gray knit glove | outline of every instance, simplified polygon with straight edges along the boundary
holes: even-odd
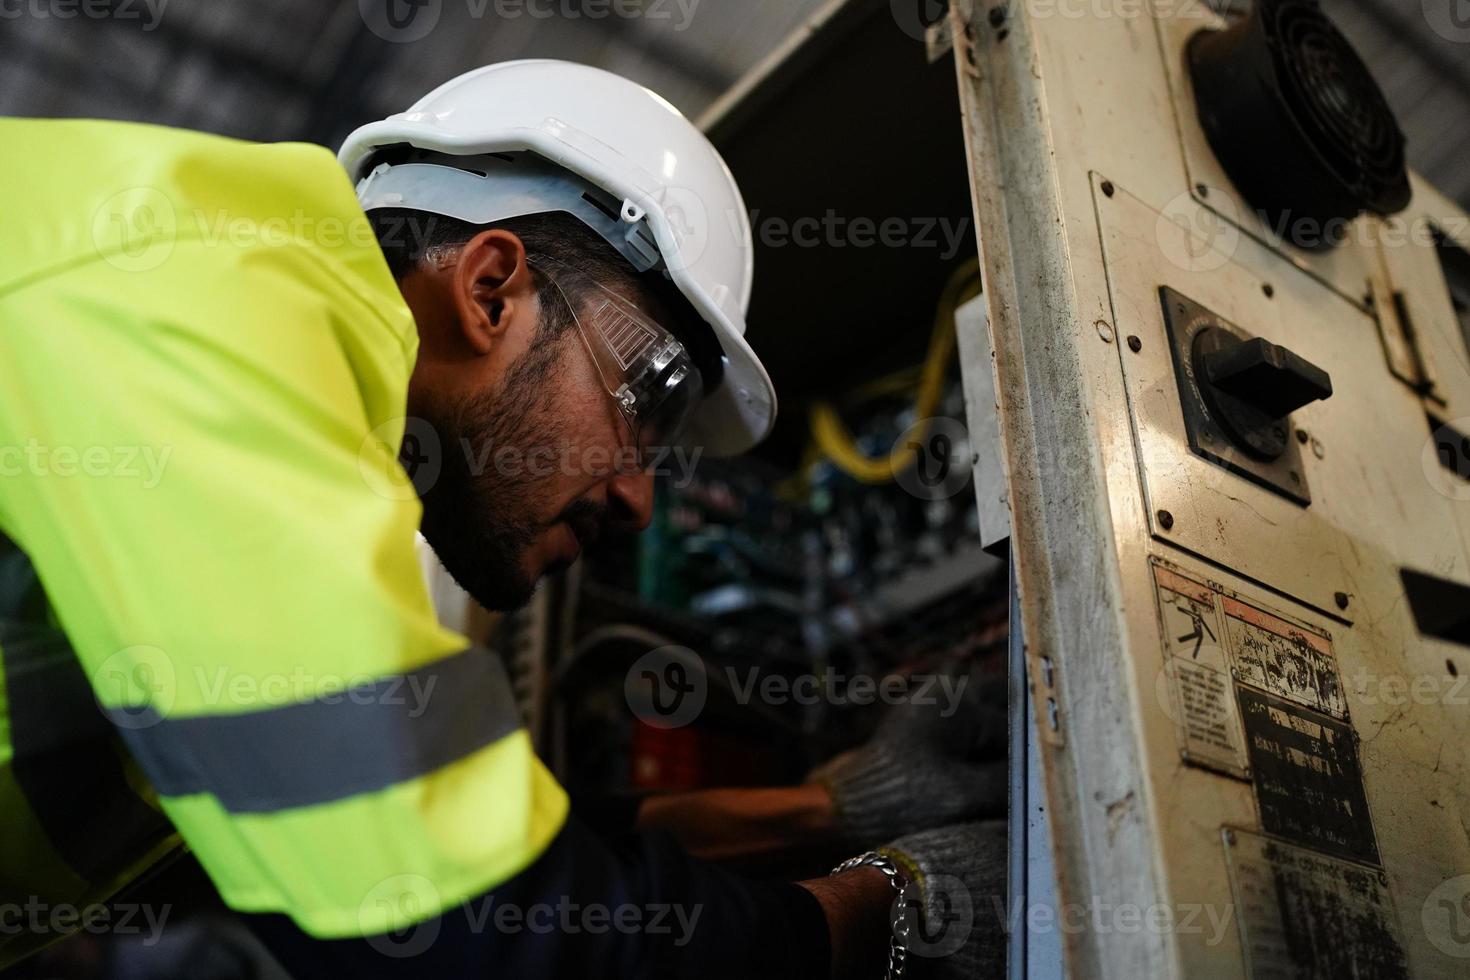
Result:
[[[953,825],[904,837],[879,850],[894,860],[910,879],[908,897],[917,904],[919,915],[909,914],[907,971],[917,978],[931,977],[940,980],[988,980],[1005,976],[1006,938],[1001,910],[1006,909],[1007,867],[1006,823],[999,821]]]
[[[967,668],[942,674],[949,685],[932,684],[926,698],[908,700],[891,708],[868,743],[833,758],[812,771],[807,780],[825,784],[833,797],[838,827],[853,845],[863,849],[897,836],[960,821],[1003,815],[1006,803],[1007,771],[1005,748],[1007,741],[1006,681],[1003,677],[983,676]]]

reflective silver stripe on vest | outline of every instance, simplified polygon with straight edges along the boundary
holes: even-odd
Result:
[[[523,726],[503,666],[495,655],[481,648],[472,648],[423,668],[307,702],[242,714],[163,718],[151,709],[111,709],[108,713],[158,792],[166,798],[210,793],[231,813],[262,813],[326,803],[381,789],[428,774],[518,730]]]

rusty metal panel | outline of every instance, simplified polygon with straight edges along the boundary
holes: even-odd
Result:
[[[1458,242],[1470,227],[1466,214],[1416,177],[1412,205],[1394,218],[1359,217],[1332,250],[1304,250],[1284,243],[1236,190],[1198,125],[1183,49],[1191,34],[1221,23],[1197,4],[955,6],[956,60],[986,283],[1000,429],[1008,473],[1019,606],[1036,720],[1032,736],[1045,785],[1059,902],[1066,910],[1154,909],[1154,928],[1120,929],[1115,917],[1061,936],[1069,975],[1091,977],[1458,977],[1470,972],[1470,782],[1464,746],[1470,743],[1466,617],[1448,609],[1470,594],[1470,481],[1448,432],[1470,433],[1470,358],[1429,227]],[[1285,349],[1331,377],[1331,396],[1292,411],[1285,433],[1303,493],[1286,492],[1190,430],[1185,395],[1205,363],[1180,356],[1160,297],[1180,295],[1272,350]],[[971,356],[966,372],[992,369]]]

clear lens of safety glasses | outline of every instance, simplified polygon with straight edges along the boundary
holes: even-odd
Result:
[[[540,268],[560,294],[571,313],[605,387],[632,431],[634,444],[640,453],[640,465],[651,465],[657,448],[678,446],[693,413],[703,396],[702,377],[684,346],[671,333],[653,321],[626,300],[560,261],[533,255],[531,265]],[[560,283],[574,277],[590,291],[581,314]]]

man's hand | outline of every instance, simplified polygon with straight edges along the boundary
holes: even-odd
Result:
[[[1005,677],[983,676],[967,668],[947,672],[924,700],[912,699],[892,708],[868,743],[838,756],[814,770],[808,781],[827,786],[832,796],[839,830],[857,847],[867,847],[887,839],[941,825],[1003,814],[1006,801],[1007,694]]]
[[[946,980],[969,980],[1004,976],[1006,941],[1003,918],[997,911],[1006,908],[1007,866],[1007,835],[1004,821],[954,825],[904,837],[879,850],[900,865],[910,878],[908,894],[920,913],[909,917],[908,955],[911,966],[930,964],[921,975]]]
[[[953,825],[904,837],[878,850],[896,863],[907,879],[906,975],[941,980],[982,980],[1005,975],[1006,937],[1000,910],[1005,908],[1008,853],[1004,821]],[[800,884],[817,898],[827,919],[831,939],[832,977],[842,980],[876,980],[886,975],[896,895],[884,873],[868,866],[831,877]]]

